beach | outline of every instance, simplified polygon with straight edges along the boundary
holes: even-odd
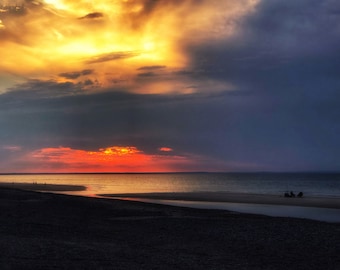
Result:
[[[1,269],[288,269],[339,269],[340,261],[338,254],[340,247],[340,224],[314,221],[303,219],[269,217],[260,215],[254,215],[218,210],[205,210],[103,198],[93,198],[24,190],[14,188],[0,187],[0,194],[0,265]]]
[[[259,204],[279,205],[312,207],[340,209],[340,198],[323,198],[317,197],[287,198],[282,195],[247,194],[222,192],[180,192],[176,193],[172,192],[168,192],[164,193],[137,193],[115,194],[101,194],[102,196],[113,197],[144,199],[165,200],[199,201],[206,202],[227,202],[236,203]]]

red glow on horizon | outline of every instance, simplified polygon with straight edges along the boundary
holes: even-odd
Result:
[[[45,148],[37,150],[30,154],[27,158],[37,167],[29,170],[33,172],[171,172],[180,170],[183,171],[187,171],[179,169],[186,166],[190,167],[194,163],[189,157],[174,155],[159,155],[147,154],[133,146],[110,146],[112,147],[102,148],[97,151],[89,151],[74,149],[66,147],[50,148]],[[171,148],[164,147],[162,151],[171,152]]]

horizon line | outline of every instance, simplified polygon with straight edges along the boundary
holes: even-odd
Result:
[[[166,172],[155,172],[149,171],[151,172],[10,172],[0,173],[0,175],[37,175],[66,174],[121,174],[200,174],[198,173],[205,174],[288,174],[292,173],[296,174],[311,173],[315,174],[319,173],[332,174],[336,174],[340,173],[340,171],[188,171]]]

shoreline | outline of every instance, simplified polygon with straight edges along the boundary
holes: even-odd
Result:
[[[137,199],[167,200],[181,201],[216,202],[254,204],[278,205],[291,206],[312,207],[323,208],[340,209],[340,198],[313,197],[293,198],[286,198],[283,196],[272,195],[252,194],[237,193],[217,192],[181,192],[177,193],[140,193],[108,194],[98,194],[99,196],[108,197],[115,197]]]
[[[0,188],[8,188],[25,190],[38,191],[56,191],[60,192],[75,191],[82,191],[86,190],[86,186],[77,185],[51,184],[31,183],[27,183],[21,182],[23,183],[13,182],[0,182]]]
[[[263,215],[273,217],[287,217],[314,220],[333,223],[340,225],[340,198],[292,198],[280,197],[272,195],[224,193],[200,192],[198,193],[161,193],[127,194],[122,194],[106,195],[107,198],[111,198],[143,202],[177,206],[202,209],[216,209],[230,211],[238,213]]]
[[[340,209],[340,197],[309,197],[308,195],[301,198],[296,197],[292,198],[287,198],[282,195],[260,194],[221,192],[164,192],[142,193],[126,193],[104,194],[92,194],[89,196],[85,191],[87,190],[86,186],[80,185],[50,184],[17,182],[0,182],[0,188],[6,188],[35,191],[48,192],[55,192],[75,196],[80,195],[78,196],[105,198],[129,199],[163,201],[174,201],[212,203],[229,203],[244,204],[261,205],[284,206],[312,207],[317,208]]]
[[[314,220],[333,223],[340,223],[340,198],[315,197],[289,198],[282,196],[258,194],[233,193],[227,192],[183,192],[131,193],[103,194],[87,194],[87,190],[86,186],[77,185],[30,183],[9,183],[1,182],[0,187],[31,191],[44,192],[49,192],[74,196],[92,197],[149,203],[163,205],[191,208],[196,209],[217,210],[221,210],[247,214],[263,215],[273,217],[287,217]]]

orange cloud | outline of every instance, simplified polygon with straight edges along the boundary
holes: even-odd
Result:
[[[165,152],[171,152],[174,150],[172,148],[166,147],[163,147],[159,148],[160,151]]]
[[[190,157],[174,155],[173,156],[155,155],[146,154],[135,147],[131,146],[113,146],[106,148],[102,148],[97,151],[89,151],[73,149],[67,147],[51,148],[45,148],[37,150],[27,155],[25,159],[36,165],[34,169],[31,169],[35,172],[165,172],[181,170],[186,166],[190,167],[194,162]],[[170,151],[170,148],[164,148],[165,150]]]
[[[175,154],[171,148],[167,147],[160,148],[157,150],[167,153],[153,154],[149,154],[142,151],[134,146],[113,146],[105,148],[101,148],[96,151],[88,151],[80,149],[74,149],[67,147],[52,147],[39,149],[29,152],[18,146],[3,147],[5,155],[1,156],[0,150],[0,160],[2,157],[2,162],[0,162],[0,173],[9,173],[13,172],[22,173],[83,173],[120,172],[120,173],[131,172],[190,172],[205,171],[210,172],[227,171],[231,169],[242,167],[244,164],[237,164],[219,160],[206,156],[195,155],[189,153]]]

